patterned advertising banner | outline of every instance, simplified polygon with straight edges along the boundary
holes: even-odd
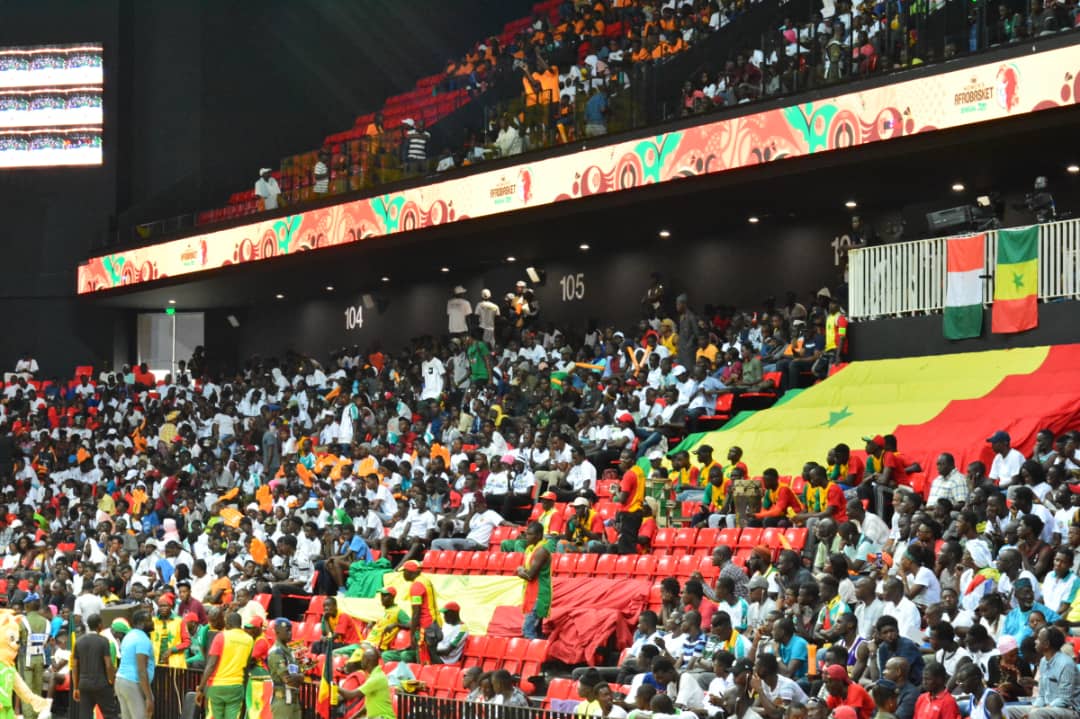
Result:
[[[1080,44],[1058,49],[796,105],[749,114],[607,146],[521,164],[185,238],[92,258],[77,268],[78,293],[84,294],[365,240],[411,230],[702,175],[1015,116],[1078,103],[1080,92]]]

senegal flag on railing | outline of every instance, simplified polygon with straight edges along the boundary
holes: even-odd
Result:
[[[1015,230],[999,230],[998,235],[997,260],[994,282],[994,299],[992,311],[992,333],[1013,333],[1032,329],[1038,325],[1038,264],[1039,230],[1037,225],[1028,228]]]

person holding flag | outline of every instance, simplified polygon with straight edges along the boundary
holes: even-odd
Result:
[[[414,560],[408,560],[402,566],[404,578],[411,583],[409,591],[409,601],[412,608],[410,627],[412,634],[412,647],[421,662],[440,663],[437,656],[429,648],[437,647],[442,638],[442,616],[439,610],[435,590],[429,578],[421,574],[421,564]]]

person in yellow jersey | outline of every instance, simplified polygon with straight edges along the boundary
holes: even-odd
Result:
[[[196,703],[203,707],[208,700],[214,719],[239,719],[244,703],[246,672],[254,642],[251,636],[243,630],[240,615],[230,611],[225,618],[226,629],[215,637],[210,647],[206,665],[196,693]]]
[[[561,512],[555,508],[557,496],[554,492],[548,491],[539,495],[538,499],[541,506],[541,514],[535,519],[543,528],[545,537],[552,540],[556,540],[560,537],[564,524],[564,520]],[[523,531],[516,539],[510,539],[502,540],[500,544],[500,551],[507,552],[524,552],[526,547],[525,532]]]
[[[157,604],[158,610],[153,619],[153,629],[150,636],[154,649],[156,663],[176,668],[187,668],[186,653],[191,643],[187,626],[179,615],[174,612],[175,596],[166,592],[159,598]]]

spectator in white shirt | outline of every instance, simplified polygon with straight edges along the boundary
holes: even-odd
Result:
[[[265,209],[270,210],[278,208],[278,199],[281,193],[280,188],[275,178],[271,176],[271,168],[261,168],[259,172],[260,178],[256,181],[254,189],[254,194],[258,197],[263,200]]]
[[[328,193],[329,188],[330,172],[327,163],[329,157],[325,151],[321,151],[318,155],[318,160],[313,169],[313,183],[312,191],[317,195],[324,195]]]
[[[1025,459],[1022,453],[1011,447],[1011,439],[1009,434],[1000,430],[987,439],[994,453],[994,457],[988,477],[1000,488],[1008,487],[1018,476]]]
[[[575,445],[571,450],[571,465],[564,478],[554,490],[559,501],[569,501],[578,496],[586,489],[595,492],[596,488],[597,471],[594,465],[587,459],[583,449]]]
[[[453,296],[447,302],[448,330],[451,335],[460,335],[464,334],[468,331],[467,318],[473,312],[473,308],[467,299],[465,299],[466,290],[463,286],[457,285],[453,291]]]
[[[27,379],[32,379],[35,374],[39,371],[39,365],[29,352],[25,352],[17,362],[15,366],[15,373]]]

